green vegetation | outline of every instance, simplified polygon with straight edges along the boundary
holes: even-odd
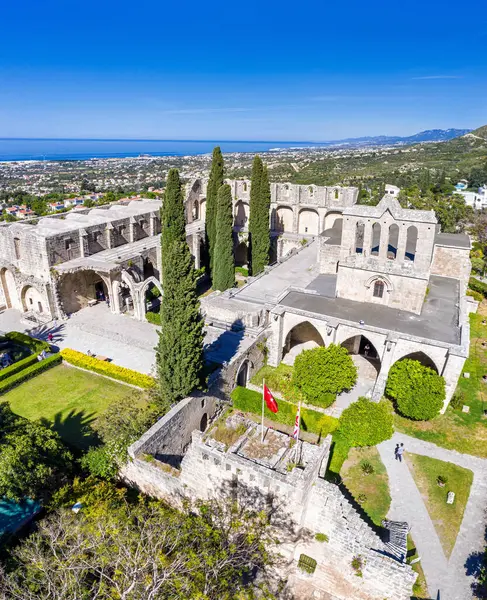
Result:
[[[14,331],[8,333],[3,336],[0,341],[8,340],[16,344],[20,345],[25,346],[35,353],[38,353],[45,349],[46,352],[50,351],[50,345],[46,342],[29,336],[29,335]]]
[[[13,412],[32,421],[40,420],[51,425],[67,443],[80,449],[84,449],[96,442],[96,436],[91,428],[96,418],[106,410],[110,403],[121,398],[131,398],[135,406],[139,405],[136,399],[140,394],[133,389],[90,373],[63,365],[59,365],[52,369],[41,374],[6,394],[2,399],[9,403]]]
[[[238,274],[242,275],[243,277],[247,277],[249,276],[249,272],[247,268],[243,267],[235,267],[235,273]]]
[[[458,466],[452,463],[445,462],[425,456],[406,453],[405,457],[408,464],[412,469],[412,473],[416,484],[421,494],[439,537],[447,559],[452,552],[461,523],[473,479],[473,473],[469,470]],[[452,505],[446,503],[448,491],[453,491],[456,499]],[[448,480],[447,486],[440,487],[437,481],[439,474]]]
[[[352,448],[340,471],[344,483],[355,499],[361,495],[365,495],[365,501],[361,503],[364,510],[375,524],[380,526],[389,509],[391,501],[387,472],[375,447],[366,448]],[[374,470],[369,473],[364,472],[364,467],[368,463]]]
[[[205,222],[208,245],[208,251],[210,267],[210,272],[212,275],[214,264],[214,259],[217,230],[217,216],[218,192],[224,181],[224,162],[220,147],[215,147],[213,151],[211,169],[207,188],[206,213]]]
[[[321,533],[316,533],[315,536],[315,540],[321,543],[329,542],[329,537],[327,534]]]
[[[294,398],[290,395],[293,391],[292,384],[293,367],[280,362],[279,367],[272,367],[268,365],[263,366],[251,379],[251,383],[261,386],[264,380],[269,389],[280,393],[290,400]]]
[[[307,403],[326,408],[332,404],[337,394],[350,389],[354,386],[357,378],[357,369],[347,350],[339,345],[331,344],[327,347],[320,347],[301,352],[296,358],[294,366],[292,382],[294,387],[302,393]]]
[[[338,420],[316,411],[301,407],[301,425],[302,431],[313,433],[321,437],[325,437],[329,433],[335,430],[338,424]],[[231,394],[233,405],[236,409],[246,412],[261,415],[262,407],[262,394],[246,388],[238,387]],[[271,413],[265,405],[264,416],[269,420],[291,426],[294,424],[297,410],[297,405],[283,400],[278,400],[278,405],[279,409],[277,413]]]
[[[262,272],[269,263],[270,243],[270,238],[269,215],[271,196],[267,168],[262,162],[260,157],[256,155],[253,160],[251,181],[250,200],[249,232],[250,242],[250,265],[252,275],[256,275]]]
[[[201,383],[203,366],[203,319],[199,309],[199,301],[197,295],[197,275],[186,239],[184,224],[184,208],[179,177],[173,176],[174,189],[172,193],[175,200],[167,204],[164,200],[161,216],[162,226],[161,244],[162,252],[162,282],[164,295],[161,304],[161,328],[156,359],[160,390],[160,402],[167,408],[175,402],[183,398]],[[173,222],[175,226],[171,229]]]
[[[438,415],[446,396],[444,378],[440,376],[432,369],[423,365],[417,360],[404,359],[395,363],[390,370],[386,387],[386,396],[395,400],[398,411],[404,416],[416,420],[429,420]]]
[[[487,410],[487,384],[483,382],[482,376],[487,373],[487,326],[481,323],[487,316],[487,308],[482,304],[477,314],[470,314],[470,332],[471,338],[469,356],[465,363],[463,372],[470,374],[468,378],[461,376],[459,380],[456,392],[455,409],[451,404],[445,413],[429,421],[419,422],[409,420],[398,415],[394,417],[396,430],[436,444],[443,447],[482,457],[487,459],[487,419],[484,415],[484,410]],[[462,412],[463,403],[469,407],[469,413]],[[486,342],[486,349],[481,345]]]
[[[148,311],[146,313],[146,320],[150,323],[154,325],[160,326],[161,324],[161,316],[160,312],[156,312]]]
[[[305,572],[312,575],[315,571],[317,566],[317,561],[311,557],[305,554],[301,554],[298,561],[298,568]]]
[[[226,184],[220,187],[217,196],[216,234],[214,251],[212,277],[213,285],[213,289],[223,291],[234,286],[235,282],[235,270],[233,248],[233,215],[232,194],[230,185]]]
[[[410,566],[418,575],[418,576],[413,586],[413,600],[421,600],[423,599],[428,600],[431,598],[428,592],[425,575],[420,562],[416,562]],[[419,557],[419,555],[417,551],[413,540],[410,534],[408,534],[407,541],[408,558],[407,561],[409,564],[413,560]]]
[[[0,395],[14,388],[20,384],[32,378],[62,362],[62,358],[60,354],[55,354],[42,360],[29,365],[9,377],[0,381]]]
[[[256,511],[253,505],[246,507],[230,501],[213,501],[184,506],[183,510],[177,511],[161,501],[141,497],[108,483],[86,479],[62,490],[55,499],[60,506],[38,524],[36,531],[13,548],[7,564],[0,575],[0,597],[28,600],[51,597],[54,589],[56,598],[96,598],[100,600],[112,600],[116,598],[169,598],[176,600],[212,598],[248,600],[260,596],[259,589],[269,587],[268,569],[277,561],[273,551],[276,542],[269,528],[269,511]],[[77,515],[69,509],[78,501],[84,507]],[[259,579],[256,583],[252,573],[259,571]]]
[[[186,240],[185,231],[184,196],[178,170],[176,169],[170,169],[168,175],[163,204],[161,211],[161,246],[162,256],[169,253],[171,246],[176,242]]]
[[[121,367],[112,363],[85,354],[71,349],[65,348],[60,353],[63,359],[72,365],[86,369],[107,377],[109,377],[142,388],[150,388],[155,385],[155,381],[152,377],[127,368]]]
[[[350,447],[363,446],[374,446],[392,437],[393,433],[393,415],[390,403],[384,400],[378,403],[372,401],[364,397],[360,397],[357,401],[351,404],[348,408],[344,410],[340,418],[339,431],[340,435],[347,441]]]
[[[1,424],[0,439],[0,496],[12,500],[19,501],[25,498],[44,501],[58,485],[66,482],[66,478],[70,471],[71,455],[62,442],[58,434],[49,428],[39,423],[35,423],[14,414],[7,403],[0,403],[0,420]]]

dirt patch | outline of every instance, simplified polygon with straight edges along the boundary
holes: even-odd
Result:
[[[249,439],[245,445],[244,450],[245,456],[255,459],[260,459],[265,458],[269,459],[277,455],[278,451],[284,446],[282,437],[270,430],[268,430],[265,436],[263,444],[261,441],[260,433]]]

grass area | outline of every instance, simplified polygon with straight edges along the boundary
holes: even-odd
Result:
[[[360,504],[375,524],[380,526],[382,521],[386,517],[391,501],[389,490],[389,482],[386,470],[375,447],[367,447],[365,448],[352,448],[349,452],[348,456],[343,465],[340,473],[346,487]],[[370,466],[373,471],[367,474],[363,469],[364,465]]]
[[[142,403],[142,394],[129,387],[90,373],[71,367],[59,365],[25,382],[3,395],[3,400],[8,401],[13,412],[31,420],[46,419],[66,442],[82,450],[86,449],[97,442],[96,436],[90,425],[108,406],[112,402],[124,396],[129,396],[137,403],[139,395]]]
[[[210,436],[214,438],[217,441],[224,443],[227,449],[233,445],[246,431],[247,429],[244,424],[240,424],[234,428],[226,424],[226,419],[217,424],[210,432]]]
[[[464,402],[470,409],[470,413],[462,413],[461,408],[455,409],[449,407],[444,415],[440,415],[431,421],[417,422],[395,415],[395,426],[396,430],[436,444],[443,447],[461,452],[487,458],[487,419],[484,415],[484,410],[487,410],[487,383],[482,382],[482,376],[487,373],[487,325],[482,325],[482,321],[487,319],[487,304],[485,301],[479,308],[478,314],[470,314],[471,337],[469,357],[465,363],[464,372],[470,373],[470,378],[460,377],[457,388],[457,393],[463,394]],[[482,342],[486,342],[486,348],[482,348]]]
[[[428,599],[430,598],[423,569],[420,562],[417,562],[412,565],[412,569],[418,574],[415,584],[413,586],[413,599]],[[407,561],[408,563],[419,557],[413,540],[410,534],[408,534],[407,543],[407,548],[408,552]]]
[[[424,501],[440,540],[446,556],[449,557],[453,549],[462,520],[466,504],[468,499],[473,478],[473,473],[469,470],[450,463],[424,456],[406,453],[405,457],[409,467],[411,468],[414,479]],[[455,502],[451,505],[446,503],[447,495],[449,491],[455,492]],[[437,482],[438,475],[448,478],[445,487],[440,487]]]
[[[263,366],[251,379],[251,383],[261,386],[264,379],[267,386],[272,390],[280,393],[284,395],[289,392],[291,385],[291,380],[294,368],[281,362],[278,367],[272,367],[268,365]]]

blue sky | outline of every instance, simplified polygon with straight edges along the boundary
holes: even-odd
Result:
[[[78,2],[41,0],[3,3],[0,45],[0,137],[73,137],[250,140],[325,140],[366,135],[391,134],[407,135],[429,128],[476,127],[487,123],[487,1],[463,0],[460,11],[440,0],[406,0],[402,2],[305,0],[292,2],[270,0],[173,2],[139,0],[135,2],[105,0]]]

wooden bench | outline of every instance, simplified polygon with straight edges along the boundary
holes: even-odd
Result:
[[[88,306],[91,307],[97,304],[98,302],[98,300],[94,299],[92,299],[88,301]]]
[[[110,361],[109,357],[101,355],[95,355],[95,358],[99,359],[97,360],[106,361]]]

